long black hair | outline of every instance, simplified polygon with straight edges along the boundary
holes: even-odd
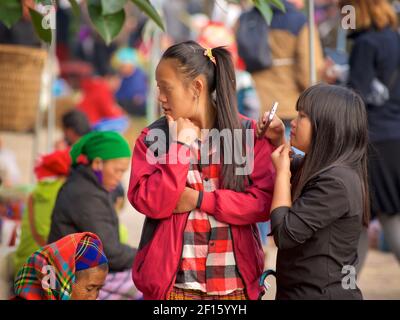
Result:
[[[368,184],[367,163],[368,135],[366,109],[363,101],[359,95],[348,89],[339,86],[319,84],[307,89],[302,93],[297,102],[296,109],[305,113],[311,121],[312,133],[310,150],[305,157],[301,168],[292,181],[292,194],[295,201],[308,181],[323,171],[338,165],[343,165],[355,169],[361,181],[364,205],[363,224],[367,227],[369,219],[370,208]]]
[[[163,54],[161,59],[175,59],[178,63],[179,72],[183,75],[188,84],[199,75],[204,75],[206,79],[209,99],[216,108],[216,129],[221,130],[227,129],[231,131],[233,139],[235,139],[234,130],[243,129],[238,115],[236,92],[236,80],[233,62],[229,51],[222,47],[217,47],[212,49],[212,54],[215,58],[215,64],[209,57],[204,55],[205,48],[193,41],[187,41],[169,47]],[[247,177],[242,175],[237,175],[236,170],[237,166],[234,159],[231,161],[225,161],[222,167],[221,178],[222,176],[222,188],[229,189],[240,191],[244,190]],[[232,148],[239,145],[233,142]],[[223,147],[220,151],[223,158]]]

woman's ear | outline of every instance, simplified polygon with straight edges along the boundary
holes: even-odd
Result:
[[[103,160],[97,157],[98,158],[96,158],[92,161],[91,168],[95,171],[102,171],[103,167]]]
[[[194,79],[193,84],[194,96],[195,98],[199,98],[203,91],[205,87],[205,83],[204,79],[200,76],[199,76]]]

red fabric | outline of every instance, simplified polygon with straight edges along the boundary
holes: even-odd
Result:
[[[91,125],[94,125],[100,121],[106,119],[111,119],[118,118],[124,115],[123,111],[117,104],[115,100],[112,92],[108,84],[104,79],[100,78],[91,78],[83,80],[81,85],[83,93],[82,101],[78,105],[78,109],[86,114]]]
[[[67,176],[69,173],[71,162],[70,154],[69,153],[70,149],[64,149],[66,150],[61,150],[42,156],[39,160],[37,164],[34,169],[35,174],[37,179],[41,180],[45,178],[59,176]]]
[[[150,218],[160,220],[152,240],[138,251],[133,265],[132,274],[135,283],[139,290],[143,292],[145,299],[165,299],[172,288],[176,275],[182,252],[183,235],[189,213],[173,214],[174,209],[185,186],[189,164],[178,163],[176,148],[180,152],[185,152],[189,157],[189,148],[183,145],[172,143],[168,153],[164,157],[168,164],[150,164],[146,158],[147,148],[143,140],[149,130],[147,127],[136,141],[132,161],[132,168],[128,193],[128,197],[132,205],[140,212]],[[230,224],[236,261],[241,276],[245,284],[247,296],[251,299],[257,299],[264,288],[258,284],[264,265],[264,254],[259,239],[257,228],[255,223],[268,220],[275,176],[273,166],[270,160],[272,145],[265,139],[255,140],[254,153],[254,170],[250,176],[252,183],[245,191],[241,193],[230,190],[219,189],[213,192],[205,192],[201,209],[214,216],[218,221]],[[256,122],[252,120],[252,128],[255,129]],[[163,272],[159,273],[159,266],[163,266]],[[170,164],[171,160],[175,160],[176,164]]]
[[[69,175],[71,163],[72,163],[70,155],[70,148],[68,148],[63,150],[59,150],[42,156],[38,159],[36,164],[34,170],[36,177],[39,181],[46,178],[55,177],[67,176]],[[88,161],[85,155],[79,155],[77,162],[83,164],[87,164]]]

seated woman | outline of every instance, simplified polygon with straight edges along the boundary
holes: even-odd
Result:
[[[108,261],[103,251],[103,245],[97,235],[88,232],[71,234],[63,238],[40,249],[31,255],[18,274],[15,279],[14,285],[15,299],[18,300],[97,300],[100,290],[104,284],[108,273]]]
[[[35,167],[35,176],[38,181],[29,197],[22,219],[20,241],[17,249],[13,258],[15,274],[19,271],[30,255],[41,247],[46,245],[50,230],[51,218],[52,213],[59,190],[64,183],[70,171],[71,161],[69,149],[61,150],[42,156]],[[124,195],[122,186],[118,186],[111,196],[116,209],[123,200]],[[122,243],[126,243],[128,238],[128,232],[125,226],[120,224],[119,229],[120,237]],[[82,157],[79,162],[85,163],[85,159]]]
[[[29,196],[27,205],[22,219],[21,230],[21,236],[19,245],[14,256],[14,268],[16,273],[21,268],[31,254],[47,243],[47,239],[50,229],[51,215],[58,192],[65,180],[67,175],[69,174],[70,160],[69,150],[60,150],[41,157],[35,168],[35,175],[38,181],[31,195]]]
[[[136,299],[138,293],[131,279],[130,269],[136,254],[136,249],[121,242],[118,219],[112,199],[111,194],[120,182],[123,174],[128,168],[131,155],[129,145],[123,137],[115,132],[91,132],[80,139],[71,149],[72,167],[72,172],[59,192],[52,215],[51,225],[48,242],[53,242],[69,234],[79,232],[92,232],[97,234],[104,244],[104,251],[109,260],[110,273],[107,279],[104,289],[100,294],[100,299]],[[77,164],[77,160],[80,155],[86,156],[89,165]]]

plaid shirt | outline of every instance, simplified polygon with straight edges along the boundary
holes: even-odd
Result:
[[[230,225],[218,221],[212,216],[201,210],[195,209],[190,212],[184,233],[182,258],[174,286],[182,289],[199,290],[210,295],[226,295],[244,287],[242,280],[239,275],[234,254]],[[209,151],[209,164],[204,165],[199,165],[200,161],[200,153],[201,143],[198,139],[191,147],[191,160],[187,178],[187,185],[190,187],[200,191],[211,192],[219,188],[219,176],[220,164],[213,164],[216,154],[215,149]]]

